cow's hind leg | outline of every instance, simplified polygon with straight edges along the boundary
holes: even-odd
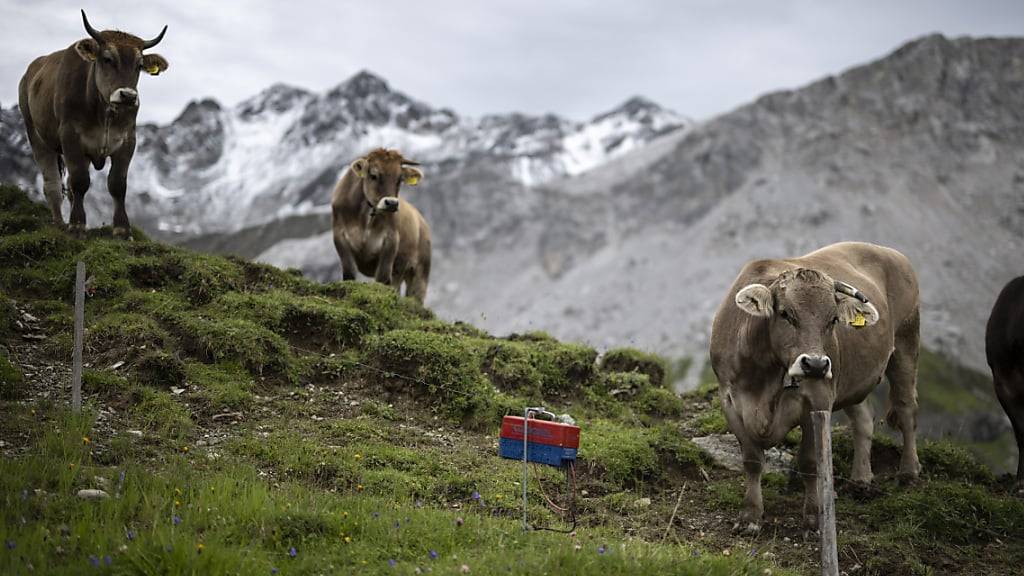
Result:
[[[42,174],[44,195],[50,208],[53,223],[63,229],[64,225],[62,213],[63,198],[62,191],[62,175],[58,165],[59,160],[57,152],[47,149],[43,144],[30,139],[34,159]]]
[[[1002,373],[993,369],[993,376],[996,394],[1011,422],[1018,450],[1018,464],[1016,478],[1018,490],[1024,491],[1024,371],[1019,370],[1014,373]]]
[[[406,275],[406,295],[415,299],[422,305],[425,299],[427,288],[427,278],[420,269],[416,269]]]
[[[920,469],[916,446],[916,433],[918,406],[917,397],[917,370],[919,351],[919,314],[915,312],[912,318],[903,324],[897,331],[893,350],[886,368],[886,375],[890,383],[888,412],[886,418],[889,425],[899,429],[902,433],[903,445],[899,476],[905,479],[917,479]]]
[[[844,411],[851,421],[853,431],[854,451],[851,478],[856,483],[869,484],[873,478],[870,459],[873,433],[873,423],[871,411],[868,401],[865,400],[858,404],[847,407]]]

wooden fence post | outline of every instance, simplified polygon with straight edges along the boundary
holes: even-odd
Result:
[[[837,550],[833,474],[831,435],[831,411],[811,411],[811,416],[814,430],[817,468],[817,488],[819,504],[819,522],[821,557],[821,575],[826,576],[839,576]]]
[[[72,384],[72,410],[80,413],[82,404],[81,392],[83,365],[84,313],[85,287],[85,265],[84,261],[77,261],[76,270],[74,320],[74,340]]]

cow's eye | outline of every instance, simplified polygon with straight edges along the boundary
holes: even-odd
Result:
[[[379,178],[377,174],[370,173],[370,179],[374,181],[377,181]]]

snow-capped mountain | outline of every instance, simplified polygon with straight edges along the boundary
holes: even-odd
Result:
[[[382,78],[363,71],[321,95],[279,83],[229,109],[210,98],[191,102],[176,120],[165,126],[139,126],[137,151],[129,177],[133,195],[128,208],[136,222],[164,237],[182,238],[215,232],[229,232],[288,216],[326,209],[332,188],[349,162],[362,153],[377,146],[393,147],[430,166],[455,165],[485,160],[513,181],[528,187],[581,173],[663,135],[690,125],[690,121],[645,99],[635,98],[589,122],[575,122],[552,115],[503,114],[474,118],[461,117],[451,110],[431,107],[391,88]],[[87,199],[92,222],[109,218],[108,200],[99,181]]]
[[[712,312],[740,266],[748,259],[799,254],[838,240],[865,240],[893,246],[910,256],[921,278],[924,341],[975,368],[984,369],[983,324],[997,292],[1011,277],[1024,273],[1024,168],[1024,40],[928,37],[909,43],[884,58],[797,89],[769,94],[722,116],[696,124],[638,97],[587,122],[514,114],[469,118],[413,100],[370,73],[361,73],[321,95],[279,84],[229,109],[209,99],[194,102],[170,125],[139,127],[139,149],[130,174],[128,209],[133,221],[153,234],[197,247],[299,268],[321,280],[341,275],[330,237],[327,205],[333,185],[352,158],[374,146],[396,147],[426,165],[423,185],[404,191],[432,225],[435,258],[427,304],[444,317],[467,320],[496,333],[540,329],[603,347],[632,344],[672,356],[704,357]],[[0,113],[0,179],[32,183],[36,178],[17,112]],[[89,195],[92,226],[111,218],[99,177]]]

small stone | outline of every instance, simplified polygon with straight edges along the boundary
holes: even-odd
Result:
[[[82,499],[87,500],[100,500],[105,499],[109,497],[108,493],[102,490],[96,489],[83,489],[78,491],[77,496]]]
[[[634,507],[639,508],[645,508],[651,506],[652,500],[646,496],[642,498],[638,499],[634,503]]]
[[[134,437],[138,438],[142,438],[144,433],[140,430],[127,430],[127,434]]]

